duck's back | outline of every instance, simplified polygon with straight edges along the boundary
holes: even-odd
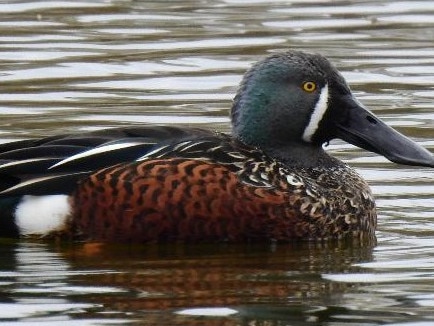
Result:
[[[133,127],[106,129],[80,134],[66,134],[38,139],[31,139],[0,144],[0,191],[7,191],[6,195],[18,194],[23,195],[35,195],[60,193],[65,194],[74,189],[76,181],[96,170],[120,163],[133,161],[146,153],[158,144],[175,140],[187,139],[212,134],[212,132],[200,129],[163,126],[144,126],[140,127]],[[48,181],[39,183],[37,182],[25,183],[30,180],[35,181],[49,176],[53,177],[51,185]],[[43,185],[39,189],[37,185]]]

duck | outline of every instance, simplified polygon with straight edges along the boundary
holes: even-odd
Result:
[[[158,125],[147,125],[111,128],[78,134],[73,133],[4,143],[0,145],[0,237],[18,237],[58,238],[79,241],[143,243],[189,242],[262,242],[317,241],[332,239],[375,237],[377,218],[375,200],[368,184],[353,168],[327,153],[324,146],[336,138],[383,156],[394,163],[417,166],[434,167],[434,159],[431,152],[386,124],[357,100],[343,76],[324,55],[294,50],[270,54],[253,65],[242,78],[230,112],[232,131],[227,134],[204,129]]]

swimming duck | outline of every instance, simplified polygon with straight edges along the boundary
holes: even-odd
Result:
[[[107,129],[83,134],[72,134],[0,144],[0,236],[6,237],[55,235],[74,239],[117,242],[124,242],[269,241],[317,240],[333,238],[373,236],[377,224],[375,203],[369,186],[357,172],[344,163],[326,153],[322,146],[336,137],[365,149],[382,155],[391,161],[402,164],[434,167],[433,154],[385,124],[354,97],[342,75],[324,56],[297,51],[288,51],[269,56],[254,65],[243,77],[231,110],[232,131],[230,135],[205,130],[162,126],[149,126]]]

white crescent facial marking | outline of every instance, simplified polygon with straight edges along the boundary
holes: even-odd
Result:
[[[317,130],[320,122],[322,119],[327,109],[328,105],[329,94],[328,87],[327,83],[321,90],[319,98],[314,108],[309,122],[303,133],[302,139],[307,142],[311,142],[313,136]]]

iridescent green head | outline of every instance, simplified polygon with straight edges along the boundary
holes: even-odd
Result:
[[[365,108],[353,95],[344,78],[326,58],[320,55],[296,51],[290,51],[272,55],[257,63],[245,74],[233,104],[231,115],[234,136],[247,144],[261,148],[272,156],[285,157],[301,153],[312,153],[322,151],[322,145],[334,138],[340,138],[359,147],[378,153],[395,162],[404,164],[434,166],[434,159],[431,153],[385,124],[371,112]],[[305,161],[310,157],[303,157]]]

